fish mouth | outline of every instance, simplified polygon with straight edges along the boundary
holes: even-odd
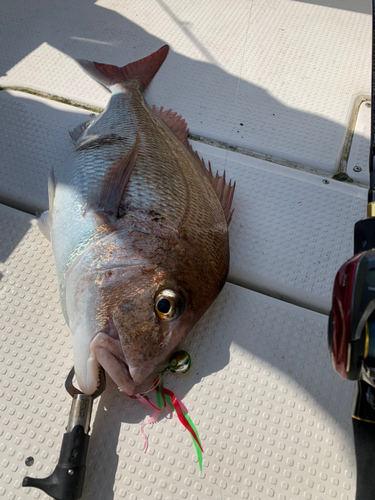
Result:
[[[99,332],[95,335],[90,344],[90,355],[96,358],[97,361],[103,368],[123,392],[128,395],[134,395],[136,391],[136,384],[132,377],[130,369],[124,354],[119,336],[116,328],[111,324],[109,328]]]

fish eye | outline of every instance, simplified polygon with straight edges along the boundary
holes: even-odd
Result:
[[[155,311],[157,315],[160,319],[173,319],[177,317],[181,313],[182,307],[182,301],[180,296],[175,291],[166,289],[161,291],[156,295],[155,300]]]
[[[166,315],[169,313],[172,307],[172,305],[169,299],[165,298],[161,298],[157,303],[157,309],[159,313]]]

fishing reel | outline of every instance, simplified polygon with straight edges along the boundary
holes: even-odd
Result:
[[[332,308],[329,319],[328,336],[328,342],[331,353],[333,366],[337,373],[345,380],[358,380],[362,378],[375,387],[375,248],[355,254],[339,270],[335,279],[333,291]]]
[[[329,318],[328,331],[328,343],[334,368],[342,379],[356,381],[356,393],[352,418],[357,470],[357,479],[356,500],[373,500],[374,493],[372,477],[375,466],[375,202],[374,198],[375,190],[370,189],[367,213],[367,218],[356,223],[354,233],[354,256],[344,263],[336,274],[333,291],[332,308]]]

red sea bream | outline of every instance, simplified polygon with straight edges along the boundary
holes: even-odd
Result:
[[[150,56],[121,68],[87,61],[78,61],[84,70],[109,89],[112,95],[104,112],[78,127],[70,134],[76,147],[55,180],[52,172],[49,183],[49,212],[42,215],[40,224],[49,228],[59,283],[62,308],[73,337],[74,364],[78,383],[83,393],[90,394],[96,390],[99,363],[125,394],[133,395],[170,355],[216,298],[225,283],[229,265],[228,224],[230,220],[234,185],[225,183],[225,177],[215,176],[192,149],[187,140],[188,132],[185,121],[174,112],[151,107],[144,100],[143,93],[166,58],[169,48],[165,46]]]

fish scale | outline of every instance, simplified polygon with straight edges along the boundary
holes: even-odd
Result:
[[[84,202],[102,181],[107,168],[115,161],[121,159],[135,140],[135,132],[139,129],[141,138],[141,147],[137,162],[124,195],[123,211],[155,211],[177,230],[181,229],[183,220],[185,224],[184,230],[202,234],[202,238],[208,238],[212,227],[223,223],[223,213],[218,209],[219,203],[214,191],[206,189],[206,180],[199,166],[191,162],[182,146],[167,128],[160,123],[147,107],[141,105],[143,100],[141,93],[132,91],[133,93],[121,93],[113,95],[106,110],[97,122],[89,127],[76,145],[76,149],[83,143],[98,137],[108,136],[114,134],[125,139],[122,146],[111,146],[72,154],[76,156],[62,172],[60,183],[77,186],[77,197],[73,207],[73,212],[77,218],[81,218],[85,210]],[[76,255],[78,247],[80,252],[99,237],[97,225],[93,219],[91,227],[87,224],[86,243],[81,233],[76,234],[77,241],[72,243],[72,254]],[[209,208],[213,205],[213,209],[207,210],[206,197],[212,198]],[[178,150],[178,154],[170,155],[173,150]],[[144,122],[149,124],[147,128],[141,126]],[[134,123],[140,124],[135,130]],[[67,262],[72,263],[71,256]]]
[[[149,57],[121,68],[84,61],[79,62],[83,68],[113,92],[104,112],[87,124],[77,128],[71,135],[76,144],[51,193],[50,234],[59,282],[62,307],[73,336],[73,352],[77,380],[83,392],[90,394],[95,388],[98,363],[102,365],[123,391],[132,395],[187,335],[200,316],[205,312],[221,290],[228,272],[229,254],[227,227],[234,187],[226,184],[224,178],[215,177],[188,145],[186,123],[174,113],[150,108],[144,100],[143,92],[166,57],[168,50],[164,47]],[[166,318],[158,309],[158,299],[166,294],[171,313]]]

